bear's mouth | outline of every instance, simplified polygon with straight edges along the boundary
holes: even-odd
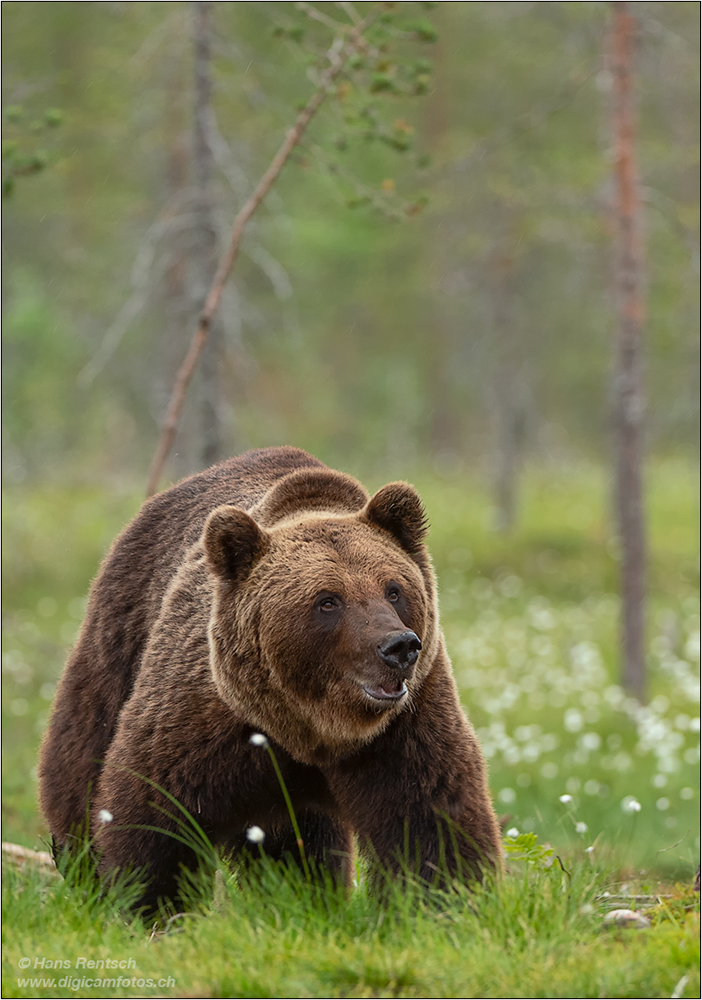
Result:
[[[382,702],[397,702],[407,694],[407,687],[402,679],[391,682],[384,682],[377,686],[372,686],[368,684],[363,684],[363,689],[367,695],[376,700]]]

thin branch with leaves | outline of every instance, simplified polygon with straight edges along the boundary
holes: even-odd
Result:
[[[186,393],[219,305],[225,283],[237,259],[247,224],[264,199],[350,58],[364,46],[364,34],[379,16],[384,5],[379,3],[362,21],[336,37],[328,53],[329,65],[321,75],[318,87],[297,118],[260,181],[234,220],[229,245],[221,259],[201,313],[196,331],[187,354],[177,374],[161,435],[151,466],[147,488],[147,497],[156,492],[165,462],[172,448]]]

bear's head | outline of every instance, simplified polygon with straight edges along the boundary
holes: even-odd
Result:
[[[249,513],[230,505],[215,509],[206,522],[202,540],[213,587],[213,603],[209,634],[212,673],[221,698],[254,727],[261,729],[297,759],[309,763],[351,752],[381,732],[395,715],[411,707],[413,694],[431,669],[439,644],[433,572],[423,541],[426,531],[425,513],[416,491],[405,483],[390,483],[370,498],[361,485],[349,477],[327,469],[303,469],[284,477]]]

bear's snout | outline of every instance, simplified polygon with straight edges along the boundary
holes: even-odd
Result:
[[[401,671],[404,676],[416,662],[422,643],[413,631],[408,630],[398,632],[394,631],[385,636],[377,648],[378,655],[384,663]]]

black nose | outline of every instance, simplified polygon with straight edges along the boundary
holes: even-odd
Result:
[[[418,653],[421,649],[421,642],[415,633],[411,631],[389,633],[377,647],[380,658],[387,664],[403,671],[413,665],[417,659]]]

